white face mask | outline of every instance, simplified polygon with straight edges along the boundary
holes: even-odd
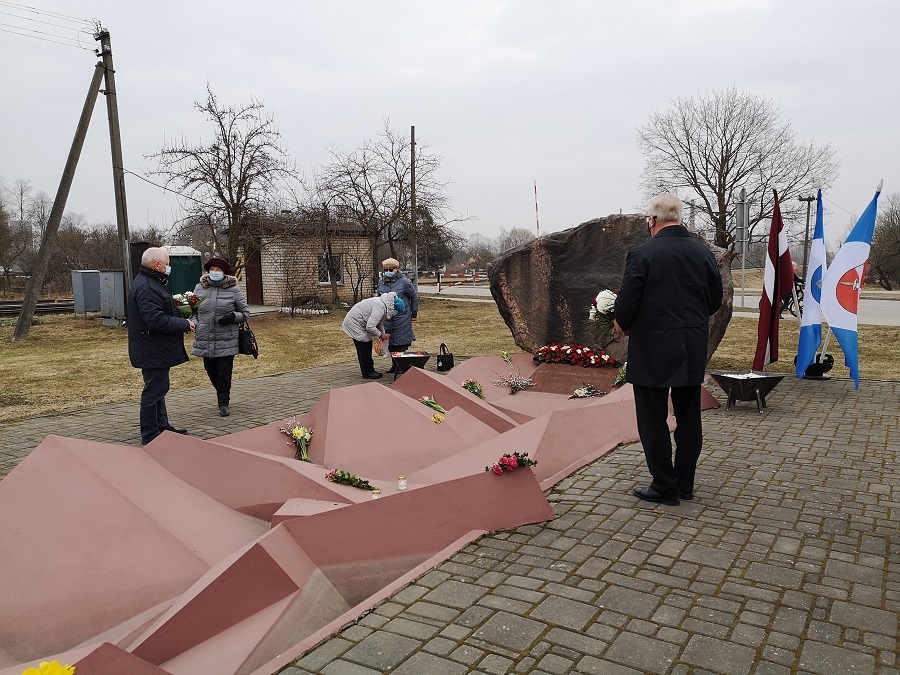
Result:
[[[224,273],[220,271],[210,271],[208,274],[210,280],[215,282],[222,281],[224,277]]]
[[[166,265],[164,273],[167,277],[168,276],[171,274],[171,269],[172,269],[170,265]]]

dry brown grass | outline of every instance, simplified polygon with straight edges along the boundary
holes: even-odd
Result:
[[[99,404],[137,400],[141,386],[140,372],[128,364],[126,329],[103,327],[99,319],[69,315],[44,317],[32,329],[27,342],[11,343],[14,321],[5,321],[0,327],[0,423],[36,416],[75,410]],[[339,330],[343,312],[328,315],[295,317],[274,313],[254,317],[252,324],[261,346],[261,358],[240,357],[236,359],[235,378],[241,379],[289,371],[322,364],[355,361],[355,351],[351,341]],[[436,354],[440,343],[445,342],[457,356],[490,355],[518,349],[493,303],[423,298],[417,328],[416,348]],[[900,340],[900,327],[860,326],[861,376],[869,379],[900,380],[900,354],[895,346]],[[711,369],[748,369],[752,361],[756,343],[756,319],[734,318],[710,365]],[[781,361],[765,368],[774,372],[793,372],[792,360],[796,349],[798,325],[794,320],[781,323]],[[191,357],[191,363],[172,369],[172,389],[209,386],[200,359]],[[845,377],[849,374],[837,343],[832,339],[829,349],[837,361],[832,375]]]
[[[900,339],[900,327],[861,325],[859,329],[859,348],[860,376],[867,379],[884,380],[900,380],[900,352],[896,347]],[[745,370],[751,367],[756,347],[758,321],[754,319],[734,317],[729,324],[726,334],[712,358],[709,368],[716,370]],[[796,353],[799,331],[799,322],[791,320],[781,321],[779,332],[780,361],[766,366],[766,371],[789,373],[794,373],[793,359]],[[829,374],[836,377],[849,377],[849,369],[845,367],[843,353],[832,335],[827,351],[835,357],[835,366]]]
[[[11,343],[14,321],[6,320],[0,327],[0,423],[41,415],[80,409],[98,404],[136,400],[142,385],[140,371],[131,367],[127,356],[127,334],[125,329],[104,327],[100,319],[67,315],[41,316],[39,324],[32,327],[27,342]],[[253,317],[252,326],[260,345],[259,360],[241,356],[235,360],[235,378],[239,379],[279,373],[329,363],[355,361],[355,350],[351,340],[339,328],[345,312],[315,316],[292,316],[276,313]],[[496,354],[503,350],[517,350],[510,333],[493,304],[422,298],[419,317],[415,327],[418,339],[414,347],[436,354],[443,341],[458,355]],[[200,358],[192,357],[189,363],[171,370],[172,389],[209,386]],[[185,343],[190,352],[191,339],[186,336]]]

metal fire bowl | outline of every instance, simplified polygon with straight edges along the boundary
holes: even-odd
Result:
[[[758,371],[714,371],[709,374],[728,395],[728,401],[726,405],[726,410],[730,410],[736,401],[756,401],[759,413],[766,407],[765,397],[785,378],[785,374],[766,373]]]
[[[396,371],[394,379],[396,380],[397,376],[406,372],[412,367],[423,368],[431,356],[426,352],[411,352],[393,353],[392,351],[391,355],[396,366]]]

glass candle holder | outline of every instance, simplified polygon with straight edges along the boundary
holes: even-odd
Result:
[[[374,488],[372,491],[372,499],[377,499],[380,497],[381,493],[381,489],[379,488]]]
[[[397,479],[397,487],[399,491],[403,491],[407,489],[407,481],[406,477],[401,475]]]

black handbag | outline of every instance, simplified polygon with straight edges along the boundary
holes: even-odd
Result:
[[[252,355],[254,359],[258,358],[259,353],[257,341],[254,334],[249,325],[249,321],[244,321],[239,324],[238,331],[238,352],[241,354]]]
[[[452,353],[447,348],[446,344],[442,343],[440,345],[440,353],[437,355],[436,366],[437,371],[441,372],[448,371],[454,367],[454,358]]]

